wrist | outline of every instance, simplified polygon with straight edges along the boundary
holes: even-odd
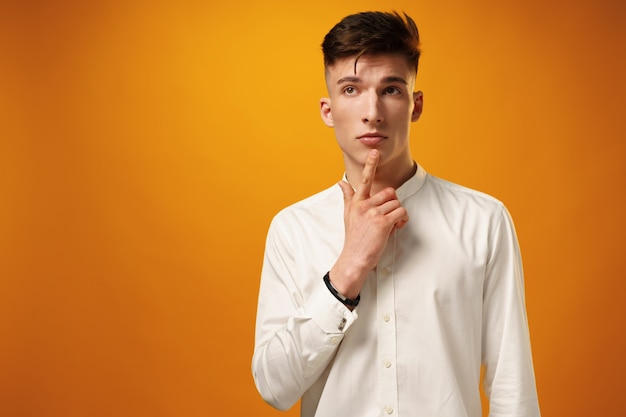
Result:
[[[360,300],[360,293],[354,298],[349,298],[338,291],[331,281],[330,276],[330,271],[324,275],[323,279],[328,289],[334,297],[341,302],[346,306],[351,309],[357,306]]]
[[[362,268],[355,267],[353,264],[345,264],[339,261],[329,270],[329,276],[332,277],[331,282],[338,292],[347,297],[353,299],[359,294],[363,284],[368,274],[368,271]]]

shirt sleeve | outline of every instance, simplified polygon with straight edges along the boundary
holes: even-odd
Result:
[[[319,271],[319,276],[304,276],[307,269],[299,267],[293,253],[295,245],[290,239],[291,233],[281,229],[281,224],[274,220],[268,233],[260,284],[252,371],[256,386],[263,399],[277,409],[284,410],[291,408],[320,376],[332,360],[345,333],[357,317],[357,310],[350,311],[329,292],[322,279],[325,271]],[[320,264],[320,268],[330,268]]]
[[[540,414],[536,390],[524,296],[524,282],[520,251],[514,227],[508,211],[503,206],[499,215],[494,222],[484,285],[482,360],[485,367],[484,390],[490,401],[490,417],[539,417]]]

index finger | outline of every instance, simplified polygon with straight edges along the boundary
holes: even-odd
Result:
[[[356,190],[355,197],[358,199],[366,199],[370,197],[370,193],[376,169],[380,156],[378,150],[373,149],[369,152],[362,174],[360,183]]]

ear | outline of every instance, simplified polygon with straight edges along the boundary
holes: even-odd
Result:
[[[420,117],[422,113],[423,107],[423,94],[421,91],[413,92],[414,108],[411,117],[411,122],[416,122]]]
[[[331,102],[330,98],[324,98],[320,99],[320,111],[321,117],[324,123],[329,127],[334,127],[334,125],[332,117],[331,106]]]

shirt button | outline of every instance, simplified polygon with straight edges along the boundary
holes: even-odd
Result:
[[[389,322],[390,320],[390,315],[388,313],[384,313],[382,317],[382,318],[385,322]]]
[[[387,360],[386,359],[383,363],[386,368],[390,368],[391,366],[391,361]]]
[[[391,268],[389,267],[383,267],[381,271],[381,275],[383,278],[387,278],[391,273]]]
[[[338,344],[338,343],[340,339],[340,338],[336,336],[332,336],[330,339],[331,343],[334,344]]]
[[[392,407],[388,406],[386,407],[385,408],[385,412],[390,415],[391,414],[392,414],[394,410],[393,409]]]

